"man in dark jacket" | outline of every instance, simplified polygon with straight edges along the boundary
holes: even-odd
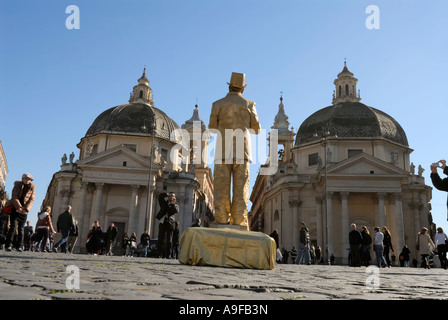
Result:
[[[54,252],[58,252],[58,248],[63,244],[65,244],[65,253],[68,253],[68,243],[67,243],[69,235],[71,230],[74,226],[74,222],[73,217],[71,213],[71,209],[72,209],[70,205],[67,205],[66,211],[59,215],[57,221],[57,232],[61,234],[62,238],[54,245],[53,250]]]
[[[169,258],[171,247],[171,234],[174,228],[174,221],[175,223],[174,215],[179,212],[179,207],[176,203],[176,197],[174,193],[167,194],[163,193],[159,195],[159,204],[161,208],[156,217],[160,220],[159,226],[158,245],[158,253],[159,257]]]
[[[106,251],[107,251],[106,255],[110,255],[111,256],[113,255],[112,250],[115,243],[116,237],[118,233],[117,227],[115,226],[114,222],[111,222],[109,227],[106,232]]]
[[[150,237],[146,228],[141,236],[140,241],[140,242],[142,246],[142,253],[143,257],[147,257],[149,244],[150,244]]]
[[[351,266],[357,267],[361,267],[361,246],[363,238],[362,237],[361,232],[359,232],[356,228],[356,224],[352,223],[354,224],[351,224],[351,230],[349,233],[349,241],[351,257]]]
[[[430,176],[433,184],[436,189],[443,191],[448,191],[448,178],[441,179],[437,171],[437,167],[442,169],[444,174],[448,176],[448,167],[446,167],[446,160],[439,160],[441,161],[432,164],[431,167],[431,174]],[[448,206],[448,198],[447,200],[447,208]],[[448,221],[448,216],[447,219]]]

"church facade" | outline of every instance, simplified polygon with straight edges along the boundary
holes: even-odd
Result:
[[[179,222],[181,233],[192,225],[194,220],[200,218],[205,226],[213,217],[213,182],[211,172],[206,163],[191,165],[192,151],[175,148],[177,143],[173,132],[181,128],[167,114],[154,106],[153,96],[145,70],[132,92],[128,103],[107,109],[97,117],[77,145],[79,149],[79,159],[74,161],[75,155],[63,156],[60,170],[54,174],[49,186],[42,206],[48,205],[52,207],[53,220],[57,221],[58,215],[64,211],[67,205],[71,205],[73,214],[78,224],[79,234],[75,252],[84,252],[88,232],[95,220],[99,220],[104,232],[112,221],[116,224],[119,232],[117,239],[118,243],[123,233],[137,233],[138,240],[146,228],[152,240],[158,236],[158,221],[155,217],[159,209],[158,198],[159,193],[175,192],[180,211],[175,218]],[[197,124],[205,131],[205,124],[200,120],[197,105],[192,118],[181,127],[187,131]],[[206,148],[209,141],[203,141],[200,147]]]
[[[417,170],[409,158],[413,150],[409,146],[405,132],[397,121],[382,111],[361,103],[360,93],[356,90],[357,80],[346,65],[334,82],[335,88],[331,105],[317,111],[305,120],[296,133],[289,126],[282,99],[272,128],[278,129],[278,144],[284,148],[279,151],[279,167],[276,174],[269,176],[258,175],[251,195],[252,207],[250,213],[251,229],[269,233],[276,228],[279,232],[279,248],[290,250],[299,244],[299,222],[303,221],[309,227],[312,244],[321,247],[325,259],[334,254],[336,263],[346,264],[348,260],[348,237],[351,222],[359,227],[366,225],[373,238],[374,226],[387,226],[391,233],[396,259],[405,244],[411,249],[411,258],[420,259],[415,247],[417,233],[424,227],[428,227],[431,232],[435,232],[430,211],[431,188],[425,184],[421,166]]]

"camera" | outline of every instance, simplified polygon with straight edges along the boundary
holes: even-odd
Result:
[[[434,164],[433,162],[431,166],[434,167],[438,168],[441,167],[441,163],[439,162],[435,162]]]

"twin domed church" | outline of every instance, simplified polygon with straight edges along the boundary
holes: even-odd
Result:
[[[416,171],[410,160],[411,151],[406,135],[399,123],[386,113],[362,103],[356,79],[345,65],[335,81],[332,105],[319,110],[305,120],[296,133],[290,126],[282,98],[272,128],[278,130],[279,166],[275,175],[257,175],[250,198],[252,205],[249,214],[250,230],[268,233],[275,229],[279,229],[279,246],[288,250],[299,245],[299,222],[304,221],[310,230],[311,241],[336,257],[336,263],[347,263],[349,224],[365,225],[373,234],[373,227],[386,225],[391,230],[393,245],[397,256],[404,244],[414,249],[416,236],[422,227],[434,228],[430,211],[431,187],[425,185],[421,167]],[[177,219],[182,233],[199,217],[205,225],[213,221],[213,174],[204,159],[200,164],[190,165],[196,148],[201,148],[204,155],[209,145],[207,139],[189,150],[173,151],[177,143],[172,138],[173,131],[180,128],[190,131],[199,124],[201,132],[207,132],[207,126],[201,121],[197,107],[193,111],[193,117],[180,126],[155,105],[145,70],[133,89],[128,103],[107,109],[96,118],[79,143],[79,159],[74,163],[72,154],[69,162],[63,157],[61,168],[53,177],[43,204],[52,206],[56,215],[68,204],[72,205],[74,215],[77,219],[80,233],[76,251],[84,252],[87,234],[94,220],[99,220],[103,228],[113,222],[118,226],[119,234],[136,232],[138,238],[146,228],[152,239],[158,235],[158,221],[154,218],[159,208],[158,195],[163,192],[175,192],[180,209]]]

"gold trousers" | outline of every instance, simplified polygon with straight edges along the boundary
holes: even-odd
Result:
[[[215,164],[214,169],[214,196],[215,218],[215,223],[220,224],[227,224],[230,217],[230,224],[244,226],[248,226],[247,214],[249,209],[247,209],[249,198],[249,176],[250,162],[246,160],[241,164],[237,164],[235,160],[233,164]],[[233,178],[233,185],[232,192],[233,198],[231,201],[231,188],[232,176]]]

